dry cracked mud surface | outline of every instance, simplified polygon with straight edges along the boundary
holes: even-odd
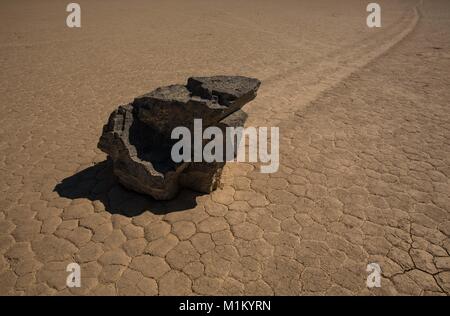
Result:
[[[137,29],[130,41],[143,34],[132,22],[125,20],[115,34],[96,41],[96,30],[86,22],[86,33],[71,34],[60,25],[36,23],[36,34],[28,23],[21,29],[5,16],[12,26],[1,31],[0,60],[2,67],[0,134],[0,295],[204,295],[221,294],[244,295],[450,295],[450,287],[450,61],[448,1],[425,1],[415,9],[416,1],[390,1],[393,9],[383,30],[359,36],[360,18],[355,8],[365,10],[351,1],[345,9],[323,0],[309,9],[330,19],[339,19],[346,9],[351,38],[365,41],[358,44],[340,35],[342,30],[332,26],[335,41],[313,42],[318,33],[326,37],[330,28],[312,24],[299,43],[287,31],[277,38],[278,29],[263,29],[256,15],[242,18],[237,13],[252,9],[251,5],[235,8],[234,16],[216,8],[211,11],[220,26],[243,28],[234,40],[244,45],[244,34],[259,38],[236,52],[240,61],[211,68],[214,72],[239,71],[264,79],[258,97],[244,108],[249,114],[248,126],[280,126],[280,170],[272,174],[260,174],[258,164],[229,163],[224,170],[222,187],[210,195],[198,195],[186,190],[174,201],[158,202],[122,188],[112,176],[111,167],[95,146],[108,113],[121,102],[152,88],[204,69],[194,61],[181,67],[178,60],[185,56],[183,49],[172,54],[172,45],[158,39],[154,48],[163,55],[140,57],[139,45],[145,54],[152,54],[146,41],[124,52],[122,34]],[[73,261],[81,264],[81,288],[66,288],[66,266]],[[382,270],[381,288],[366,288],[367,264],[377,262]],[[281,29],[292,17],[268,10]],[[200,45],[199,38],[190,38],[198,46],[197,58],[217,49]],[[202,21],[186,19],[186,25],[209,34]],[[13,13],[22,8],[22,2],[4,4],[2,12]],[[269,46],[269,50],[246,57],[259,42]],[[302,54],[302,63],[294,64],[300,44],[311,44]],[[213,28],[211,34],[226,42],[228,33]],[[59,19],[60,7],[49,11],[49,22]],[[140,18],[141,4],[138,0],[129,7]],[[186,4],[179,16],[188,15],[197,8]],[[227,61],[229,51],[217,51],[217,60]],[[116,14],[106,10],[96,23]],[[269,62],[274,55],[285,63],[277,64]],[[47,1],[42,6],[53,8],[57,2]],[[170,3],[152,9],[163,12]],[[167,61],[165,68],[154,60]],[[45,32],[54,36],[46,42]],[[217,65],[216,59],[204,63]],[[91,10],[85,16],[96,16]]]

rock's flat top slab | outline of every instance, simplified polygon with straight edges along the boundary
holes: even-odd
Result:
[[[205,99],[217,99],[219,104],[230,106],[235,101],[241,98],[254,98],[261,83],[260,81],[254,78],[250,78],[241,76],[213,76],[211,77],[192,77],[188,79],[187,88],[192,94],[192,95],[199,96]]]
[[[182,126],[192,128],[194,119],[202,119],[203,126],[210,126],[238,110],[247,103],[254,99],[261,82],[257,79],[240,76],[213,76],[211,77],[193,77],[189,78],[186,85],[174,85],[158,88],[153,91],[136,98],[132,104],[138,114],[140,120],[154,129],[164,137],[170,137],[171,131],[178,126]]]
[[[188,102],[191,96],[191,92],[187,88],[186,86],[182,85],[168,85],[170,86],[160,87],[135,99],[134,104],[140,104],[140,103],[144,104],[150,100],[157,100],[175,102]]]

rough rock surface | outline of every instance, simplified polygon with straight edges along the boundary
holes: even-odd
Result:
[[[189,78],[186,86],[180,85],[173,85],[159,88],[135,99],[132,105],[137,108],[137,113],[140,120],[156,130],[159,133],[169,138],[172,130],[178,126],[185,126],[189,128],[193,127],[194,118],[202,118],[204,126],[209,126],[214,124],[239,109],[245,104],[254,99],[260,84],[260,81],[256,79],[238,76],[215,76],[211,77],[195,77]]]
[[[179,182],[181,186],[190,188],[196,191],[208,193],[216,189],[220,182],[220,178],[225,162],[213,162],[209,163],[205,162],[191,162],[189,165],[179,177]],[[216,126],[222,130],[224,134],[227,127],[239,127],[244,125],[248,115],[243,110],[238,110],[220,121]],[[224,139],[224,144],[223,151],[225,154],[227,146],[233,146],[234,156],[237,156],[237,147],[227,143],[226,139]]]
[[[155,135],[149,127],[138,120],[132,105],[120,106],[120,107],[112,113],[104,129],[98,145],[100,149],[109,155],[113,162],[114,172],[124,186],[138,192],[148,194],[159,199],[169,199],[174,197],[178,189],[177,175],[187,166],[187,163],[175,164],[170,158],[170,147],[158,141],[153,135]]]
[[[219,184],[224,162],[200,162],[192,163],[188,162],[176,163],[172,160],[170,154],[172,146],[176,141],[169,138],[174,127],[184,126],[192,130],[194,119],[201,118],[203,128],[216,125],[224,132],[227,126],[236,127],[243,126],[247,117],[246,113],[239,109],[254,98],[261,82],[256,79],[238,76],[215,76],[213,77],[190,77],[186,86],[180,85],[174,85],[162,87],[135,99],[131,104],[120,106],[111,114],[98,143],[98,147],[107,154],[113,162],[114,173],[125,187],[141,193],[145,193],[159,200],[165,200],[173,198],[177,194],[180,185],[198,191],[208,193],[217,188]]]

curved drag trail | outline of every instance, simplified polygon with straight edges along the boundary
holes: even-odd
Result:
[[[59,12],[65,9],[54,1],[41,1],[46,22],[33,19],[36,8],[18,2],[3,3],[10,27],[0,30],[4,45],[0,46],[2,116],[0,120],[0,294],[104,294],[108,295],[261,294],[292,295],[304,294],[387,295],[402,294],[445,295],[450,293],[450,118],[448,112],[450,55],[448,2],[427,0],[420,6],[421,20],[412,1],[383,1],[385,27],[380,30],[360,30],[366,14],[358,0],[343,8],[331,1],[286,1],[275,9],[269,1],[248,2],[170,1],[151,6],[146,2],[137,0],[129,2],[127,17],[117,14],[123,9],[119,1],[108,1],[108,8],[95,1],[81,3],[86,19],[80,33],[61,29]],[[180,81],[191,74],[236,73],[258,77],[264,81],[257,99],[247,106],[250,126],[280,126],[280,170],[273,174],[260,174],[257,164],[227,164],[221,189],[210,195],[197,196],[186,190],[175,201],[159,202],[123,189],[115,180],[103,153],[95,148],[105,118],[114,107],[158,85]],[[66,266],[73,261],[81,264],[82,288],[66,288]],[[367,263],[377,262],[382,268],[382,288],[366,288]],[[32,22],[14,25],[19,11]]]
[[[419,15],[418,8],[422,2],[421,0],[417,5],[407,11],[384,32],[373,34],[362,39],[358,45],[350,44],[342,47],[305,64],[300,65],[277,74],[268,77],[263,80],[264,95],[276,95],[287,96],[286,104],[282,106],[274,103],[276,107],[273,111],[273,115],[267,116],[265,112],[263,116],[272,119],[288,119],[293,111],[303,108],[320,95],[320,93],[332,87],[344,79],[352,73],[363,67],[373,60],[381,56],[406,37],[409,33],[413,31],[419,20]],[[263,111],[259,108],[255,107],[253,112],[250,104],[248,111],[256,116]],[[295,95],[290,96],[294,91]],[[264,118],[258,117],[259,120]],[[266,125],[270,125],[267,121]]]

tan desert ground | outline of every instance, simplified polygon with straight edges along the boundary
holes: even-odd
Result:
[[[368,1],[296,0],[275,1],[263,0],[180,0],[156,1],[80,0],[81,28],[66,27],[66,2],[57,0],[24,1],[2,0],[0,10],[0,295],[223,295],[450,295],[450,0],[380,0],[382,27],[370,29],[366,23]],[[263,174],[254,163],[228,163],[224,171],[222,187],[211,194],[199,195],[185,189],[175,200],[164,202],[126,190],[115,179],[105,154],[96,147],[108,115],[118,106],[160,86],[185,82],[188,77],[220,74],[252,76],[263,81],[256,98],[243,108],[249,115],[247,126],[280,127],[280,170],[274,174]],[[81,266],[81,288],[68,288],[66,267],[73,261]],[[366,267],[373,262],[381,267],[381,287],[368,288]]]

